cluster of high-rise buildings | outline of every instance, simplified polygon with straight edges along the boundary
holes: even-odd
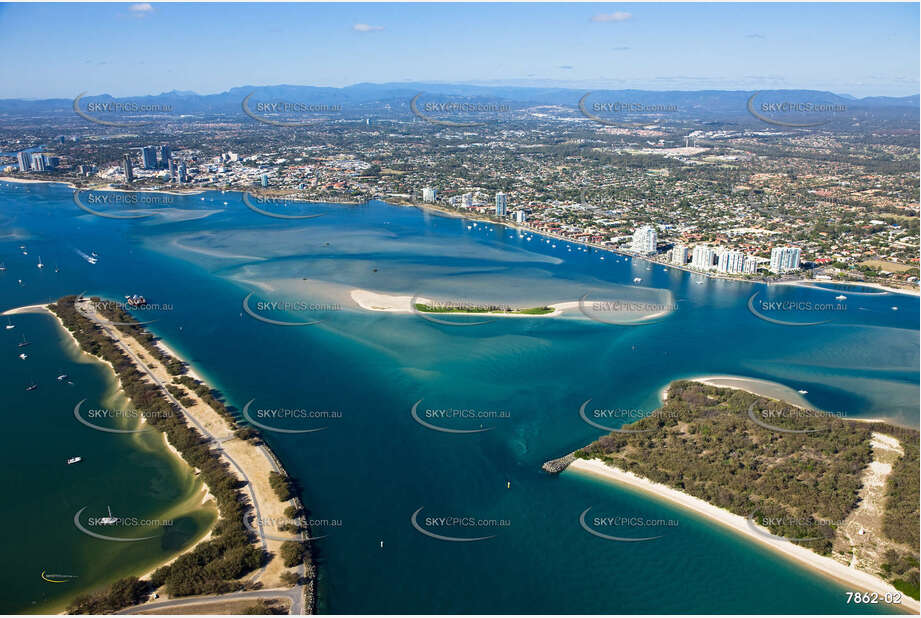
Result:
[[[32,152],[22,151],[17,154],[18,167],[20,172],[26,172],[30,171],[37,172],[42,172],[54,169],[59,163],[59,158],[55,156],[39,152]]]
[[[170,146],[162,145],[158,147],[146,146],[140,148],[138,163],[141,169],[148,170],[164,169],[168,171],[169,179],[180,183],[188,181],[186,162],[173,160]],[[123,158],[122,169],[127,183],[133,182],[134,178],[135,163],[131,154],[126,153]]]
[[[692,249],[682,244],[675,244],[668,253],[667,257],[670,264],[681,266],[690,266],[693,270],[708,271],[726,274],[755,274],[758,270],[767,260],[732,249],[707,245],[696,245]],[[777,274],[796,271],[800,268],[800,260],[801,250],[797,247],[774,247],[772,251],[768,269]]]

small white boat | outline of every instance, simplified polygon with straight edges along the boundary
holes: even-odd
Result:
[[[99,523],[103,525],[112,525],[118,523],[118,518],[113,516],[110,507],[106,507],[108,508],[108,517],[104,517],[99,519]]]
[[[68,374],[65,373],[60,375],[57,378],[58,381],[62,381],[68,378],[69,377]]]
[[[639,283],[643,280],[639,277],[635,277],[633,281],[635,283]]]
[[[835,297],[836,300],[841,301],[845,300],[848,298],[844,295],[839,295]]]
[[[5,263],[0,263],[0,271],[5,271],[6,269]]]
[[[24,360],[28,358],[28,355],[24,353],[21,353],[18,355],[20,359]]]
[[[69,465],[81,462],[83,457],[77,456],[76,457],[72,457],[67,459],[67,464]]]
[[[8,324],[4,326],[6,330],[10,330],[16,327],[12,324],[9,318],[8,319]]]
[[[803,389],[801,389],[797,391],[799,394],[808,394],[808,391]]]
[[[28,255],[28,251],[24,251],[26,250],[22,251],[22,255]]]
[[[39,256],[39,260],[37,266],[40,269],[44,268],[44,264],[42,262],[41,256]]]

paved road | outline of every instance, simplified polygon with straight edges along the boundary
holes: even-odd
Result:
[[[267,545],[258,503],[252,483],[241,466],[221,447],[221,441],[196,420],[193,416],[156,376],[146,363],[136,356],[132,350],[120,341],[120,334],[113,331],[104,320],[99,317],[96,311],[88,308],[86,299],[79,297],[75,303],[75,307],[83,316],[97,324],[109,337],[113,339],[122,350],[142,368],[144,372],[161,390],[166,397],[185,414],[186,418],[194,424],[204,436],[216,445],[216,449],[234,466],[245,482],[250,494],[258,526],[258,532],[263,551],[267,551]]]
[[[162,601],[157,601],[120,610],[115,614],[135,614],[140,611],[149,611],[215,602],[231,601],[236,600],[286,598],[291,601],[290,615],[303,615],[303,590],[300,585],[290,589],[274,589],[254,591],[247,591],[216,595],[201,596]]]
[[[264,529],[258,503],[252,483],[241,466],[221,447],[221,443],[230,437],[219,439],[200,424],[178,399],[174,397],[148,366],[127,346],[120,341],[120,335],[116,333],[92,310],[87,307],[86,299],[78,298],[74,306],[83,316],[97,324],[118,346],[125,354],[135,361],[144,372],[161,390],[166,397],[185,414],[186,418],[196,426],[203,435],[216,445],[216,449],[234,466],[246,484],[250,494],[258,528],[258,532],[264,553],[268,551]],[[240,592],[210,597],[200,597],[172,600],[137,606],[123,610],[117,613],[133,613],[140,609],[146,610],[158,607],[169,607],[185,605],[201,602],[202,598],[214,599],[251,598],[274,598],[282,596],[292,599],[290,614],[295,615],[304,614],[304,586],[298,585],[291,589]],[[295,570],[302,578],[305,574],[305,565],[299,565]],[[277,472],[278,469],[272,457],[263,452]],[[266,567],[262,567],[253,580],[262,574]]]

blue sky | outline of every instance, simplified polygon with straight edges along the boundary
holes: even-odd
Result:
[[[0,4],[0,98],[72,97],[81,92],[121,96],[151,94],[176,89],[212,93],[243,85],[293,84],[339,86],[362,82],[439,81],[473,83],[537,83],[540,79],[561,85],[663,90],[809,88],[859,96],[917,94],[919,88],[919,4],[195,4],[72,4]]]

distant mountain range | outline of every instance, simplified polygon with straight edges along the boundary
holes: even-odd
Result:
[[[426,101],[453,102],[460,101],[502,103],[518,109],[540,105],[561,106],[575,110],[580,99],[590,91],[592,101],[627,102],[648,105],[675,105],[683,112],[722,114],[744,113],[746,103],[754,91],[708,90],[697,91],[593,90],[553,87],[492,86],[417,82],[413,83],[361,83],[341,88],[291,85],[263,86],[239,86],[222,93],[201,95],[193,92],[176,90],[155,95],[127,97],[113,97],[107,94],[87,93],[81,100],[81,104],[114,102],[169,106],[175,114],[240,113],[242,99],[254,92],[252,101],[275,102],[279,101],[342,106],[344,112],[351,111],[370,113],[376,108],[386,113],[409,108],[409,101],[421,91]],[[856,98],[825,91],[801,90],[765,90],[760,92],[758,100],[844,105],[849,110],[876,110],[901,108],[918,113],[921,100],[918,94],[902,97],[874,97]],[[15,114],[29,114],[72,110],[73,99],[0,99],[0,113]]]

